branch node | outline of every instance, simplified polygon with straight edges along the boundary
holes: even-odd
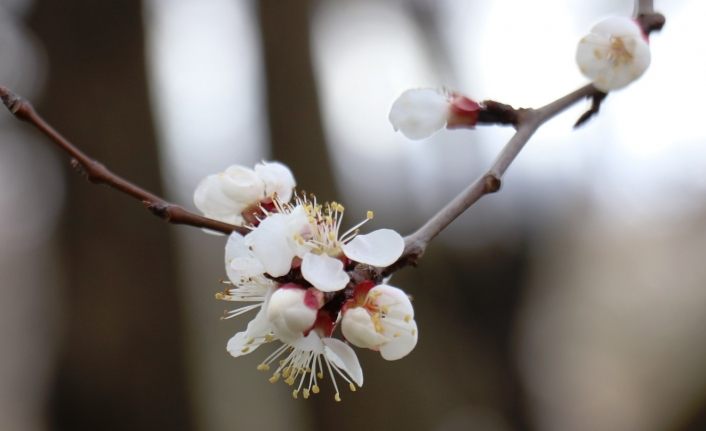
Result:
[[[151,212],[156,216],[163,219],[168,222],[172,220],[170,208],[173,206],[164,202],[151,202],[146,200],[142,202],[150,212]]]
[[[5,87],[0,85],[0,97],[2,101],[9,111],[14,115],[18,115],[18,113],[23,106],[24,102],[23,99]]]
[[[484,176],[483,182],[484,184],[484,191],[487,193],[493,193],[497,192],[500,188],[502,183],[501,179],[495,173],[489,173]]]
[[[608,94],[597,89],[595,89],[593,93],[590,95],[591,99],[591,107],[587,111],[582,114],[576,122],[573,127],[577,128],[584,124],[593,117],[598,114],[601,105],[603,101],[604,101]]]

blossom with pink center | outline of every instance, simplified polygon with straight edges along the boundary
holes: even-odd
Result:
[[[401,290],[395,287],[383,284],[375,286],[373,282],[365,282],[356,286],[354,296],[344,308],[341,323],[341,330],[346,339],[355,346],[379,351],[384,359],[391,360],[397,360],[409,354],[416,346],[418,335],[417,327],[414,317],[414,311],[408,296]]]

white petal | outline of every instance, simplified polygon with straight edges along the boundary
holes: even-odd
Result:
[[[372,288],[368,294],[368,297],[380,308],[384,307],[388,309],[388,314],[397,319],[412,319],[414,316],[414,310],[408,295],[400,289],[393,286],[381,284]]]
[[[294,251],[290,248],[290,243],[287,237],[288,233],[285,215],[281,214],[272,214],[263,220],[258,227],[247,235],[245,239],[246,244],[250,246],[254,254],[260,261],[268,274],[275,277],[282,276],[288,273],[291,268],[291,262],[295,255]]]
[[[340,260],[326,255],[317,255],[313,253],[306,253],[302,261],[301,268],[302,276],[315,287],[321,291],[326,292],[333,292],[343,289],[348,283],[351,280],[343,269],[344,265]]]
[[[226,222],[239,224],[242,220],[241,213],[244,208],[242,204],[231,199],[224,194],[222,190],[222,182],[218,175],[210,175],[201,181],[197,187],[194,194],[194,203],[199,210],[207,217]]]
[[[299,205],[294,208],[290,213],[286,215],[286,230],[290,248],[294,251],[295,255],[303,258],[305,254],[309,252],[311,247],[304,243],[298,241],[298,238],[305,239],[309,239],[311,236],[311,227],[309,223],[309,219],[303,206]]]
[[[255,171],[264,183],[266,196],[271,197],[276,194],[281,202],[287,202],[291,199],[293,189],[296,185],[295,180],[291,171],[286,165],[278,162],[263,162],[255,165]]]
[[[244,279],[264,274],[265,270],[261,262],[256,257],[246,244],[245,239],[241,234],[234,232],[228,238],[225,250],[225,257],[226,271],[231,282],[237,285]]]
[[[591,30],[591,33],[616,36],[629,36],[642,37],[642,31],[638,24],[631,18],[620,16],[612,16],[602,20],[593,26]]]
[[[380,352],[383,358],[387,360],[395,360],[400,359],[408,354],[413,350],[417,343],[418,338],[418,334],[416,322],[412,319],[407,327],[403,329],[397,328],[392,332],[390,340],[380,347]]]
[[[406,91],[396,99],[391,108],[389,115],[389,119],[394,129],[399,131],[409,138],[417,140],[428,137],[445,126],[449,117],[450,109],[446,95],[435,89],[411,89]]]
[[[395,262],[401,256],[404,249],[404,240],[396,231],[389,229],[380,229],[364,235],[357,235],[353,240],[342,246],[342,250],[347,257],[354,261],[378,267],[383,267],[388,266]]]
[[[363,372],[354,350],[348,345],[340,340],[333,338],[323,338],[322,340],[325,346],[324,350],[327,358],[340,369],[346,372],[357,386],[362,387],[363,383]]]
[[[265,315],[264,309],[261,309],[252,321],[249,322],[246,330],[235,334],[227,343],[227,350],[232,356],[237,357],[250,353],[259,347],[260,343],[254,343],[255,339],[263,337],[271,331],[269,323]]]
[[[375,326],[369,313],[363,307],[356,307],[347,310],[343,315],[341,322],[341,330],[346,340],[357,347],[373,349],[378,349],[380,345],[386,341],[385,337],[377,332]]]
[[[256,203],[264,197],[265,184],[253,170],[242,166],[235,165],[227,168],[225,172],[219,175],[221,179],[221,186],[224,194],[235,201],[242,203],[245,207]]]
[[[247,342],[249,339],[246,331],[236,333],[233,337],[231,337],[227,343],[227,350],[233,357],[237,357],[242,356],[251,352],[258,346],[251,346],[249,345],[246,347]]]
[[[296,349],[313,352],[316,354],[320,354],[324,353],[324,345],[320,337],[315,331],[311,331],[306,337],[302,336],[295,340],[290,343],[289,344]]]

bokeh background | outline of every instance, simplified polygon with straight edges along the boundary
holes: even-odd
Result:
[[[255,369],[265,352],[234,360],[225,352],[225,342],[247,321],[219,320],[229,305],[213,299],[223,277],[223,237],[161,222],[127,197],[83,181],[43,136],[1,112],[0,122],[0,430],[341,430],[378,429],[507,431],[512,430],[694,431],[706,429],[706,131],[703,126],[706,66],[705,1],[655,1],[668,20],[665,29],[651,39],[653,63],[642,80],[608,97],[599,117],[575,132],[570,127],[587,105],[577,105],[541,129],[509,171],[501,193],[486,198],[461,217],[431,245],[419,267],[402,270],[391,281],[413,295],[421,337],[415,352],[401,361],[385,362],[375,352],[359,351],[366,378],[364,388],[335,404],[328,386],[314,399],[293,401],[285,384],[271,384]],[[395,97],[409,87],[449,87],[479,99],[490,98],[518,106],[539,106],[586,83],[573,62],[575,43],[603,15],[632,13],[631,0],[515,0],[147,0],[141,1],[49,0],[1,0],[0,5],[0,82],[33,101],[43,115],[75,143],[127,178],[188,207],[198,180],[233,163],[251,165],[262,159],[280,159],[292,168],[301,188],[345,203],[351,225],[371,209],[377,214],[370,227],[392,227],[404,234],[412,231],[486,168],[513,131],[494,127],[440,133],[422,142],[409,142],[389,126],[386,113]]]

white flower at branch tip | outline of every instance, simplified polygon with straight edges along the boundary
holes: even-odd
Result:
[[[426,138],[443,128],[473,128],[478,121],[480,112],[483,108],[479,103],[459,93],[426,88],[407,90],[394,102],[390,110],[389,119],[395,130],[400,132],[410,139],[417,140]]]
[[[290,201],[295,185],[295,180],[289,168],[279,162],[263,162],[256,165],[254,169],[236,165],[230,166],[223,172],[209,176],[200,182],[194,193],[194,202],[197,208],[207,217],[233,224],[243,224],[243,212],[250,209],[256,209],[259,204],[269,202],[276,197],[283,202]]]
[[[576,61],[582,73],[591,80],[596,88],[605,92],[622,88],[639,78],[645,71],[650,63],[650,51],[646,36],[637,22],[631,18],[614,16],[605,19],[594,26],[589,34],[580,40],[576,54]]]
[[[344,308],[341,323],[342,333],[349,342],[358,347],[379,350],[383,358],[387,360],[395,360],[400,359],[410,353],[416,345],[418,337],[417,325],[414,319],[414,311],[408,296],[398,288],[383,284],[375,286],[371,282],[358,285],[354,296]]]
[[[429,88],[411,89],[405,91],[396,99],[391,108],[388,118],[395,131],[399,131],[409,139],[420,140],[428,137],[445,127],[451,113],[448,95],[438,90]]]

